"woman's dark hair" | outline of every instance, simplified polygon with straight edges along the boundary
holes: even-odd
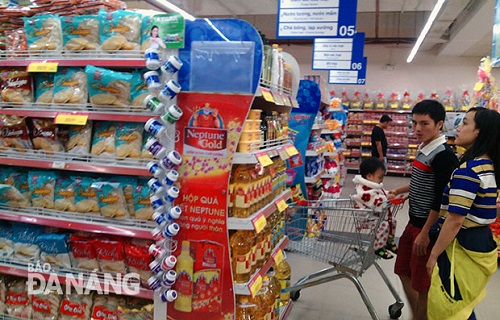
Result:
[[[384,163],[378,158],[374,157],[371,157],[364,159],[360,165],[360,173],[362,177],[366,179],[367,175],[369,174],[373,174],[379,169],[386,170]]]
[[[486,154],[492,161],[495,169],[495,175],[497,186],[500,186],[500,114],[496,111],[480,107],[473,107],[468,110],[467,113],[471,112],[475,112],[474,118],[475,128],[479,130],[479,133],[472,145],[460,158],[460,164]]]
[[[155,25],[151,27],[150,32],[150,36],[152,36],[152,32],[154,28],[155,30],[155,28],[159,30],[159,27]]]
[[[419,102],[414,106],[412,110],[412,114],[427,115],[433,120],[436,125],[440,120],[444,122],[446,117],[446,113],[443,105],[439,101],[435,100],[427,99],[428,100],[423,100]]]

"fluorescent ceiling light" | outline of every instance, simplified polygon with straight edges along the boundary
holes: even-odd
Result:
[[[187,12],[176,5],[166,0],[146,0],[146,2],[147,2],[154,6],[162,9],[166,11],[176,12],[180,14],[186,19],[192,21],[196,20],[196,18],[192,15]]]
[[[425,25],[420,34],[416,42],[407,59],[407,63],[411,63],[419,49],[424,40],[432,25],[437,16],[446,0],[438,0],[431,13],[428,20]]]

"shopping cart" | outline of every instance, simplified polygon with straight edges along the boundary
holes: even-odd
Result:
[[[305,276],[285,291],[290,291],[291,299],[295,301],[299,298],[301,289],[344,278],[351,280],[356,287],[373,319],[379,319],[377,314],[359,279],[368,268],[374,265],[378,272],[396,300],[388,309],[391,319],[399,319],[404,304],[387,277],[376,260],[378,256],[374,252],[373,248],[376,230],[389,212],[395,217],[398,211],[403,205],[405,198],[398,197],[383,205],[381,209],[375,210],[355,208],[353,200],[347,199],[313,201],[301,202],[289,205],[287,210],[285,230],[290,240],[288,250],[331,265],[332,266]],[[367,216],[376,212],[380,216],[374,229],[365,229]]]

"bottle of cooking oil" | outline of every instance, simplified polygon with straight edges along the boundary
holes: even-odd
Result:
[[[250,296],[249,296],[240,295],[236,296],[236,312],[235,319],[238,320],[256,320],[256,311],[257,307],[253,302]]]
[[[177,310],[185,312],[191,312],[192,310],[193,277],[193,269],[194,261],[190,254],[190,241],[182,241],[182,247],[181,254],[177,258],[176,268],[177,278],[175,285],[178,295],[176,301],[175,299],[174,308]]]
[[[261,230],[256,236],[256,261],[257,259],[256,266],[257,268],[261,268],[265,262],[265,252],[266,240],[265,235],[263,230]]]
[[[289,288],[290,287],[291,275],[291,270],[290,266],[286,260],[285,259],[280,262],[281,263],[274,268],[276,276],[281,286],[281,290],[284,290]],[[280,306],[283,306],[288,304],[290,299],[290,293],[288,292],[281,292],[280,299]]]
[[[273,320],[274,320],[275,308],[275,297],[272,291],[270,290],[269,285],[269,278],[266,276],[263,277],[262,287],[259,291],[258,296],[260,294],[262,299],[264,302],[265,309],[266,319]]]
[[[247,232],[243,230],[240,230],[235,232],[231,235],[229,240],[230,244],[231,252],[231,265],[233,273],[233,280],[237,283],[241,283],[248,282],[250,278],[251,264],[251,244]]]
[[[271,246],[271,227],[269,223],[267,223],[263,230],[260,232],[264,233],[265,242],[264,253],[264,261],[266,261],[270,258],[272,249],[273,249]]]
[[[276,277],[275,272],[273,268],[272,269],[271,267],[266,276],[269,278],[269,289],[274,296],[275,299],[274,304],[274,315],[273,319],[279,320],[280,312],[280,304],[281,286],[279,282]]]
[[[250,208],[252,201],[252,182],[249,170],[247,165],[242,164],[238,166],[235,170],[234,177],[234,195],[233,212],[233,216],[239,218],[247,218],[250,214]]]
[[[255,231],[256,230],[248,230],[247,233],[247,237],[249,238],[251,245],[251,255],[250,262],[251,260],[250,267],[250,275],[252,275],[255,273],[257,266],[257,235]]]

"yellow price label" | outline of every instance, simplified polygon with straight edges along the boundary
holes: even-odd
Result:
[[[279,149],[278,152],[279,155],[282,160],[286,160],[290,157],[289,156],[285,148],[281,148],[283,149]]]
[[[249,289],[252,296],[253,297],[255,297],[258,292],[262,287],[263,279],[262,281],[262,276],[258,275],[254,282],[250,284],[249,285]]]
[[[261,165],[265,167],[273,164],[273,162],[267,153],[263,153],[256,155],[257,157],[257,159]]]
[[[280,105],[284,105],[284,101],[282,95],[278,93],[273,92],[273,96],[275,101],[275,104]]]
[[[57,114],[55,118],[55,124],[77,125],[86,125],[88,119],[88,115],[76,114]]]
[[[376,109],[384,109],[385,108],[385,104],[383,103],[377,103],[376,107],[378,108]]]
[[[291,157],[298,154],[298,150],[293,146],[291,146],[286,148],[286,151],[290,157]]]
[[[255,220],[252,221],[256,232],[259,233],[264,229],[267,224],[267,222],[266,217],[262,214],[261,214],[257,217],[253,219]]]
[[[398,103],[392,103],[390,106],[391,109],[398,109],[399,105]]]
[[[445,106],[445,111],[454,111],[454,107],[452,106]]]
[[[284,255],[282,250],[280,248],[273,257],[273,259],[276,265],[279,265],[284,259]]]
[[[27,70],[29,72],[57,72],[58,66],[58,62],[32,62],[28,65]]]
[[[484,87],[484,83],[481,82],[477,82],[475,85],[473,90],[475,91],[479,91],[480,90]]]
[[[266,101],[274,103],[274,99],[273,96],[269,90],[262,88],[260,88],[262,95]]]
[[[288,204],[286,203],[284,199],[281,199],[279,200],[275,203],[279,212],[281,213],[282,212],[288,208]]]
[[[407,103],[403,104],[403,109],[411,109],[411,105]]]

